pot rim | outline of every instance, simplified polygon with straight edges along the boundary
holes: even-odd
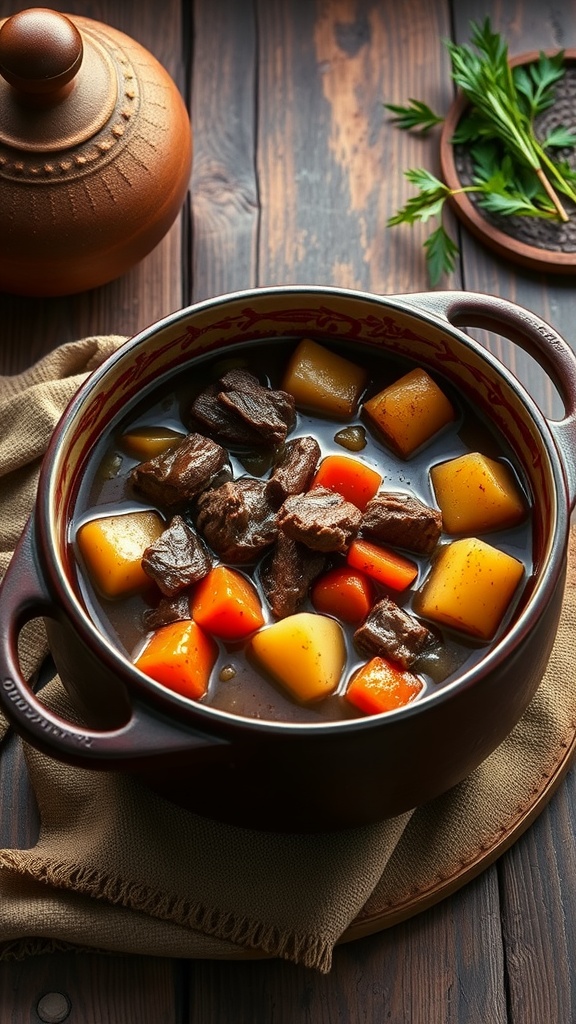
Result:
[[[565,561],[570,517],[568,497],[561,456],[544,415],[521,383],[496,356],[442,315],[417,305],[418,296],[402,295],[384,295],[333,286],[299,285],[294,284],[240,290],[205,299],[172,312],[131,337],[94,370],[74,395],[57,423],[41,467],[34,516],[40,542],[39,551],[55,597],[84,642],[94,650],[110,670],[121,674],[131,702],[151,703],[170,715],[176,714],[210,732],[243,730],[280,735],[302,734],[325,735],[338,731],[354,732],[423,713],[450,700],[459,692],[480,683],[483,677],[498,666],[514,652],[533,626],[552,595]],[[553,524],[546,557],[539,569],[536,584],[525,606],[510,627],[481,660],[455,679],[407,706],[385,713],[354,719],[329,722],[288,722],[257,719],[231,713],[193,701],[169,690],[137,669],[92,620],[72,584],[52,539],[56,533],[51,515],[58,465],[68,432],[85,401],[116,364],[165,328],[172,327],[202,312],[223,308],[237,302],[272,299],[295,295],[362,302],[399,311],[449,333],[488,364],[513,390],[542,437],[555,486],[554,495]]]

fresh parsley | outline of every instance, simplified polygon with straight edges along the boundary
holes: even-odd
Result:
[[[404,130],[418,129],[425,133],[436,125],[442,123],[443,119],[441,116],[435,114],[428,105],[421,101],[410,99],[407,107],[386,104],[387,109],[395,114],[394,120],[398,127]]]
[[[563,50],[551,57],[543,53],[532,63],[513,68],[509,65],[507,44],[500,34],[493,32],[487,17],[482,23],[471,22],[471,44],[459,45],[444,41],[450,57],[452,79],[469,100],[469,105],[452,138],[452,144],[466,146],[471,158],[473,171],[470,185],[453,190],[429,172],[420,168],[406,170],[405,176],[419,191],[387,221],[389,226],[438,218],[440,223],[424,243],[427,264],[431,285],[437,285],[443,274],[453,270],[459,250],[442,225],[443,206],[451,196],[465,192],[475,192],[479,206],[498,216],[525,216],[567,221],[568,216],[561,196],[576,204],[576,175],[565,158],[560,159],[556,151],[572,149],[576,144],[576,135],[561,126],[556,127],[543,139],[538,139],[534,125],[536,117],[554,103],[556,86],[565,73]],[[417,130],[425,134],[444,120],[420,100],[410,99],[407,107],[383,104],[394,115],[392,121],[402,130]]]

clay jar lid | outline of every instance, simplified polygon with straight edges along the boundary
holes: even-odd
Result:
[[[188,113],[173,80],[155,58],[137,42],[113,28],[84,17],[68,17],[48,9],[33,8],[0,21],[0,290],[18,294],[44,296],[69,294],[99,286],[121,275],[154,248],[174,221],[181,208],[189,184],[192,158],[192,138]]]

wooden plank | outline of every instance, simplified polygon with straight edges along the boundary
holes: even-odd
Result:
[[[501,863],[502,893],[502,924],[506,951],[511,1019],[514,1024],[535,1024],[542,1021],[558,1024],[576,1019],[576,981],[572,967],[576,950],[576,898],[574,892],[574,879],[576,875],[576,859],[573,839],[576,827],[576,786],[572,771],[549,806],[519,843],[513,847]]]
[[[446,36],[449,31],[447,4],[413,0],[404,3],[337,0],[314,4],[261,1],[258,14],[260,66],[258,169],[262,210],[260,237],[260,284],[301,282],[355,287],[381,293],[416,291],[426,287],[421,227],[387,229],[387,219],[404,203],[411,191],[402,170],[432,161],[437,170],[437,154],[419,138],[396,129],[382,104],[406,102],[409,95],[427,95],[431,103],[448,105],[451,93],[447,80],[448,62],[441,46],[430,46],[430,40]]]
[[[498,864],[502,896],[502,921],[509,992],[509,1017],[511,1024],[536,1024],[543,1021],[558,1024],[574,1019],[576,1003],[575,983],[569,966],[576,956],[576,895],[572,884],[575,874],[573,841],[576,788],[574,773],[569,774],[552,801],[532,827]],[[576,348],[572,302],[567,300],[574,287],[574,278],[519,269],[492,254],[464,231],[461,236],[465,287],[507,297],[536,312],[560,331],[569,343]],[[556,4],[533,0],[519,0],[505,5],[477,0],[453,3],[456,37],[461,43],[469,39],[469,21],[491,16],[493,28],[506,34],[511,54],[546,48],[560,48],[570,45],[576,31],[576,11],[572,5],[563,5],[561,17]],[[519,377],[548,416],[559,415],[562,410],[554,389],[540,368],[529,357],[494,336],[474,331]]]
[[[70,1024],[100,1024],[104,1021],[108,1024],[176,1024],[179,1019],[178,980],[179,962],[150,957],[124,957],[71,953],[54,953],[26,959],[18,963],[0,962],[0,1020],[14,1024],[37,1024],[56,1019],[64,1019]],[[37,1010],[46,1004],[65,1009],[67,1000],[69,1011],[67,1018],[41,1016]]]
[[[194,965],[190,994],[189,1024],[214,1024],[225,1021],[272,1021],[276,1024],[338,1024],[345,1021],[378,1024],[386,1020],[425,1024],[438,1020],[446,1024],[478,1024],[479,1020],[497,1024],[507,1023],[505,993],[501,981],[503,975],[502,946],[499,940],[498,892],[495,873],[488,873],[451,899],[412,920],[380,934],[336,948],[330,975],[322,976],[284,962],[209,963]],[[488,900],[486,878],[490,879]]]
[[[257,283],[257,241],[259,222],[258,184],[255,177],[256,47],[254,6],[251,0],[221,0],[209,4],[196,0],[193,7],[194,27],[194,46],[191,87],[191,114],[195,145],[192,187],[192,293],[194,301],[253,286]]]

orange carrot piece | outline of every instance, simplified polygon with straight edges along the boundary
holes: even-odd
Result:
[[[192,616],[197,623],[211,634],[224,640],[232,641],[242,639],[246,637],[264,624],[261,602],[253,585],[239,572],[219,564],[211,570],[203,580],[199,582],[193,593],[191,604]]]
[[[339,455],[330,455],[323,459],[312,482],[312,487],[324,487],[340,494],[347,500],[363,511],[368,503],[377,492],[382,482],[382,476],[375,470],[357,459]]]
[[[357,537],[351,544],[347,556],[347,561],[350,566],[357,569],[386,586],[398,591],[403,590],[412,584],[418,575],[418,566],[412,561],[393,551]]]
[[[350,623],[357,623],[366,618],[373,602],[373,586],[368,577],[356,570],[342,566],[333,569],[324,574],[315,581],[311,590],[311,600],[316,611],[323,614],[327,614]]]
[[[376,714],[391,711],[409,704],[417,697],[423,688],[423,683],[418,677],[381,657],[374,657],[355,674],[346,691],[346,699],[366,714]]]
[[[192,620],[185,620],[165,625],[156,630],[148,644],[135,661],[135,665],[143,672],[169,689],[192,699],[198,699],[204,695],[208,687],[210,674],[216,661],[218,650],[216,642],[208,635]]]

